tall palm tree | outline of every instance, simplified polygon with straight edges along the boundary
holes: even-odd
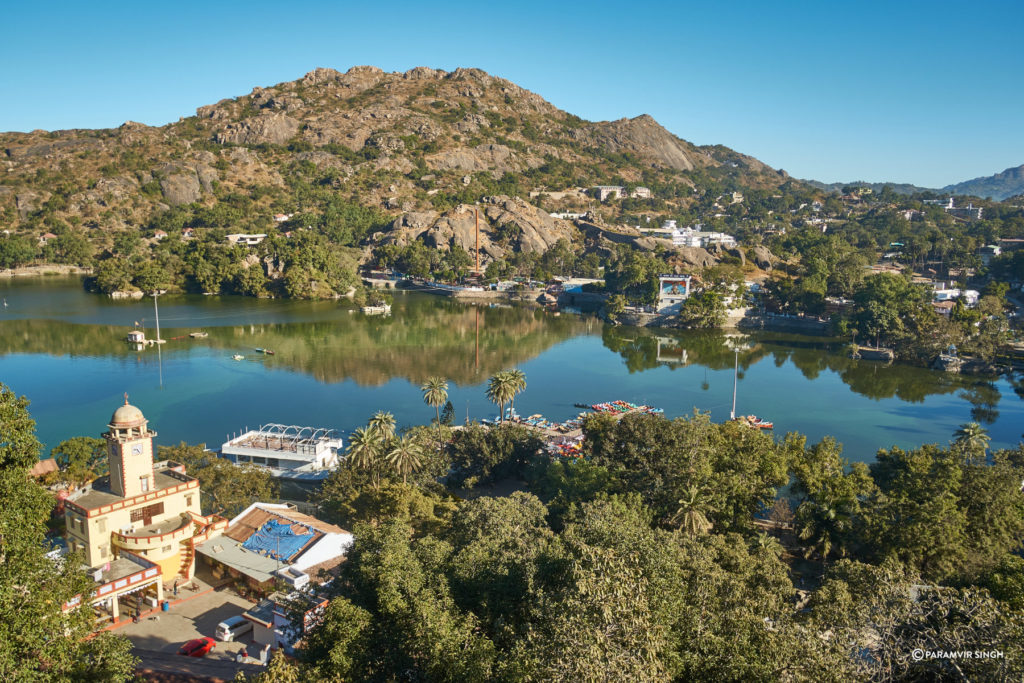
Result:
[[[347,451],[348,458],[354,467],[362,469],[369,469],[375,461],[379,445],[379,439],[375,433],[366,428],[358,428],[350,435]]]
[[[382,455],[384,442],[376,432],[369,428],[358,428],[350,435],[347,453],[354,467],[370,471],[374,488],[378,488],[379,480],[380,460]]]
[[[395,440],[393,448],[387,453],[387,458],[397,473],[401,474],[403,478],[403,484],[407,483],[408,474],[419,470],[423,453],[420,443],[413,436],[407,435]]]
[[[514,394],[512,388],[509,375],[506,371],[501,371],[492,376],[489,380],[487,391],[487,399],[499,406],[499,421],[503,424],[505,415],[504,407],[505,403],[509,402]]]
[[[954,444],[962,448],[969,453],[984,456],[991,437],[988,434],[986,429],[982,427],[976,422],[971,422],[962,425],[954,434]]]
[[[524,391],[527,386],[525,373],[516,368],[506,372],[511,391],[510,402],[510,412],[514,414],[514,402],[515,396]]]
[[[444,378],[438,377],[429,377],[426,381],[420,388],[424,395],[424,402],[430,406],[435,407],[438,427],[438,435],[440,435],[440,407],[446,403],[448,399],[448,383]]]
[[[683,490],[683,497],[678,500],[679,507],[670,521],[675,524],[689,536],[696,537],[708,533],[712,529],[713,525],[707,518],[701,508],[704,506],[703,494],[697,486],[691,486]]]

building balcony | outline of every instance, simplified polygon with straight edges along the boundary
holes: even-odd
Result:
[[[113,533],[113,541],[118,547],[134,552],[157,549],[168,544],[177,544],[193,535],[194,531],[194,523],[190,515],[182,514],[143,527],[139,527],[131,531],[119,531]]]

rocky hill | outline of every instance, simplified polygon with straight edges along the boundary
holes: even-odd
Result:
[[[1024,164],[990,176],[976,178],[936,189],[922,187],[910,184],[892,183],[871,183],[863,181],[857,181],[845,183],[824,183],[812,180],[802,181],[816,188],[831,192],[839,192],[845,187],[868,187],[877,193],[887,186],[898,194],[910,195],[921,193],[932,193],[936,195],[957,195],[990,198],[996,201],[1002,201],[1024,192]]]
[[[953,194],[975,196],[1000,201],[1024,193],[1024,165],[1008,168],[1002,172],[986,177],[981,177],[944,187],[941,191]]]
[[[434,246],[469,245],[471,205],[483,201],[481,217],[490,255],[510,249],[542,250],[560,238],[573,238],[572,225],[548,215],[550,211],[595,208],[597,201],[580,192],[561,192],[600,184],[645,185],[654,191],[648,208],[684,207],[711,182],[730,187],[771,188],[789,180],[785,173],[721,146],[699,147],[672,135],[649,116],[593,123],[560,110],[533,93],[477,69],[444,71],[420,67],[396,74],[365,66],[342,72],[318,67],[301,78],[198,108],[197,114],[158,128],[130,122],[115,129],[0,134],[0,223],[4,229],[34,237],[46,232],[81,231],[98,250],[110,249],[118,232],[137,232],[151,238],[162,227],[224,228],[230,232],[283,231],[330,225],[332,200],[378,211],[371,231],[338,240],[364,249],[372,242],[420,239]]]

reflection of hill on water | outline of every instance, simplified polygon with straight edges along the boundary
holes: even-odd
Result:
[[[479,311],[479,339],[477,335],[477,315],[476,309],[462,307],[451,311],[433,311],[430,315],[400,316],[388,318],[357,318],[351,321],[294,325],[266,325],[253,328],[230,328],[231,337],[222,337],[223,330],[210,330],[209,344],[231,349],[243,339],[258,340],[260,346],[275,350],[275,356],[266,359],[269,366],[297,369],[329,383],[351,378],[361,385],[380,385],[397,376],[418,383],[433,375],[438,375],[460,384],[476,383],[502,369],[513,367],[538,355],[551,346],[564,340],[587,332],[587,323],[571,316],[552,318],[539,311],[524,309],[487,309]],[[477,364],[477,347],[479,351],[479,368]]]
[[[586,334],[595,323],[572,316],[553,317],[541,310],[526,308],[475,308],[456,303],[417,305],[396,307],[396,315],[388,318],[363,316],[359,312],[331,322],[260,324],[205,328],[208,338],[171,340],[163,347],[164,355],[202,346],[225,350],[225,354],[240,353],[251,357],[256,347],[274,350],[275,355],[262,357],[267,366],[301,371],[327,383],[351,379],[363,385],[380,385],[398,376],[417,383],[432,375],[441,375],[457,383],[476,383],[496,372],[531,359],[553,345],[577,335]],[[16,320],[0,323],[0,352],[81,356],[156,357],[152,347],[138,352],[123,341],[127,328],[120,326],[80,325],[57,321],[35,320]],[[165,339],[186,335],[195,328],[161,330]]]
[[[814,380],[824,371],[836,373],[852,391],[876,400],[895,397],[908,402],[922,402],[929,395],[962,392],[962,397],[974,404],[978,413],[992,409],[999,401],[999,390],[990,382],[976,377],[952,374],[911,366],[897,364],[886,366],[878,362],[854,360],[845,352],[845,344],[832,340],[765,333],[743,334],[739,341],[745,348],[740,352],[739,363],[741,371],[769,358],[780,368],[789,360],[808,379]],[[602,339],[605,346],[623,357],[630,372],[638,372],[665,365],[673,369],[690,365],[700,365],[715,370],[731,369],[735,363],[729,336],[721,331],[686,331],[607,326],[603,330]],[[686,362],[674,365],[659,359],[659,342],[663,353],[667,346],[680,357],[685,349]]]

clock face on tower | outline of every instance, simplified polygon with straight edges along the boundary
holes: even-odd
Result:
[[[134,444],[131,449],[132,455],[141,455],[143,451],[143,444]]]

